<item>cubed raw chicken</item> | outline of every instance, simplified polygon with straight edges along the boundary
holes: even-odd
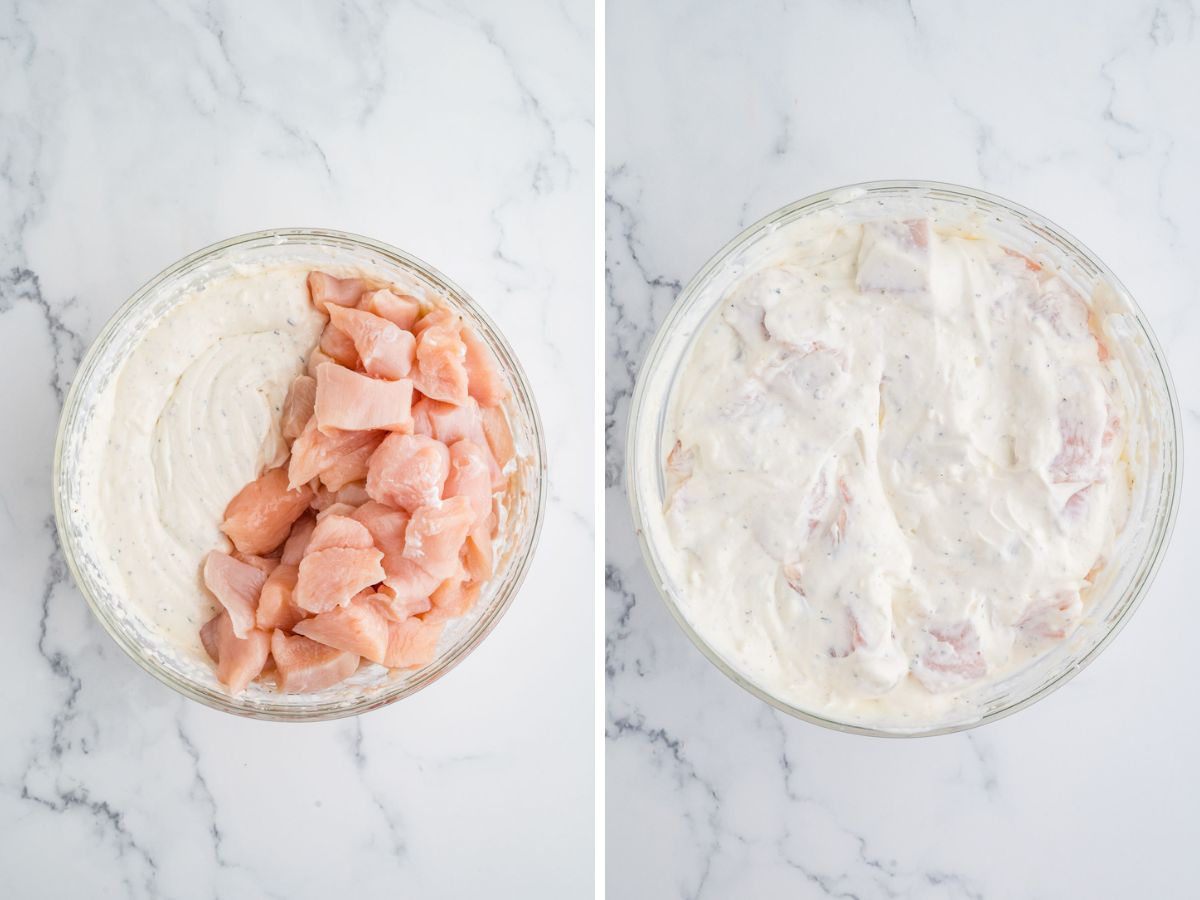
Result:
[[[221,611],[201,628],[201,641],[207,653],[217,664],[217,676],[219,681],[225,685],[231,695],[235,696],[241,693],[251,681],[259,675],[266,663],[270,650],[270,633],[254,628],[242,636],[235,634],[228,611]]]
[[[280,426],[283,437],[288,440],[293,440],[300,435],[313,414],[316,394],[316,379],[308,374],[301,374],[292,382],[285,399],[281,416]]]
[[[280,546],[287,537],[293,524],[307,509],[313,493],[305,483],[292,488],[289,484],[288,470],[281,466],[267,471],[256,480],[246,485],[227,505],[221,528],[241,553],[260,555],[268,553]]]
[[[343,681],[357,670],[360,660],[356,654],[330,647],[302,636],[289,636],[277,628],[272,634],[270,640],[270,651],[276,666],[278,691],[285,693],[295,693],[319,691]]]
[[[426,622],[431,623],[444,622],[464,615],[473,608],[480,594],[481,585],[473,581],[456,578],[452,578],[442,582],[430,597],[431,609],[420,617]]]
[[[319,478],[323,486],[330,491],[339,492],[347,485],[365,479],[369,470],[369,460],[384,438],[386,431],[370,432],[371,438],[348,452],[320,473]]]
[[[443,491],[443,497],[447,499],[458,496],[466,497],[470,502],[475,514],[474,525],[486,518],[492,512],[492,479],[489,471],[487,451],[471,441],[463,439],[449,446],[450,467]]]
[[[349,516],[334,513],[320,517],[307,548],[307,553],[313,553],[334,547],[364,549],[370,549],[375,546],[371,533],[361,522]],[[346,504],[346,510],[353,514],[352,509]]]
[[[454,576],[460,569],[459,554],[475,516],[469,500],[464,497],[453,497],[437,505],[423,506],[414,511],[406,532],[404,556],[414,562],[431,575],[443,580]]]
[[[415,360],[415,339],[413,335],[387,319],[359,309],[336,307],[330,307],[331,324],[350,338],[363,368],[370,375],[386,379],[399,379],[409,375]]]
[[[470,326],[464,326],[461,335],[465,350],[464,363],[468,378],[468,394],[478,402],[481,407],[494,407],[501,403],[507,395],[507,389],[497,368],[491,351]]]
[[[306,514],[295,523],[287,540],[284,545],[280,564],[298,566],[306,551],[316,525],[316,518],[310,514]]]
[[[260,594],[268,577],[261,569],[240,561],[225,553],[214,550],[206,556],[203,568],[203,583],[229,614],[234,634],[243,639],[255,625],[255,614]]]
[[[864,223],[862,241],[859,252],[856,281],[859,290],[892,293],[907,293],[927,290],[929,286],[930,262],[930,228],[927,220],[916,220],[906,222],[886,221]]]
[[[202,577],[223,609],[201,628],[201,638],[231,694],[240,693],[274,656],[277,691],[320,691],[354,674],[362,658],[403,670],[432,663],[446,621],[470,612],[492,572],[497,515],[492,494],[507,484],[502,470],[515,453],[502,402],[508,390],[489,348],[451,309],[434,306],[407,290],[389,290],[359,279],[312,272],[308,282],[314,305],[330,317],[304,373],[293,380],[280,413],[280,432],[291,445],[290,459],[245,486],[230,502],[221,527],[236,547],[230,554],[215,549],[205,559]]]
[[[467,537],[462,550],[462,563],[468,575],[473,579],[480,582],[490,579],[493,575],[494,557],[493,533],[496,526],[495,514],[491,513],[473,526]]]
[[[298,564],[281,563],[268,577],[261,591],[256,612],[256,623],[258,628],[269,632],[276,628],[289,630],[308,614],[291,602],[298,576]]]
[[[422,435],[394,434],[385,439],[371,458],[366,483],[367,492],[375,501],[411,512],[421,506],[436,502],[441,498],[450,467],[450,453],[443,442]]]
[[[445,324],[435,323],[421,329],[421,322],[416,323],[419,333],[416,342],[416,368],[412,376],[414,385],[423,395],[454,404],[464,403],[468,396],[468,372],[466,366],[466,347],[456,322]]]
[[[331,647],[350,652],[372,661],[382,663],[388,647],[388,621],[374,602],[371,595],[364,595],[354,598],[345,607],[338,607],[298,623],[294,628],[294,632]]]
[[[397,294],[386,289],[364,293],[359,303],[359,308],[385,319],[407,331],[411,331],[421,313],[421,307],[419,301],[411,297]]]
[[[321,432],[383,430],[397,432],[411,432],[413,427],[411,412],[413,382],[407,379],[392,381],[370,377],[327,362],[318,368],[314,417]]]
[[[416,618],[389,623],[389,642],[383,664],[390,668],[401,669],[419,668],[430,664],[436,657],[437,648],[445,623],[429,623]]]
[[[322,272],[316,271],[309,273],[307,281],[313,306],[326,313],[330,304],[341,306],[353,306],[357,304],[365,291],[371,287],[365,280],[357,278],[338,278]]]
[[[958,623],[930,625],[922,634],[923,642],[915,659],[912,670],[917,679],[930,691],[935,693],[955,690],[984,676],[987,670],[987,664],[982,654],[978,634],[973,624],[967,621]]]
[[[320,613],[348,603],[359,592],[383,581],[386,574],[381,566],[382,554],[379,550],[341,547],[330,548],[314,552],[310,549],[300,564],[297,582],[293,595],[293,603],[311,613]]]
[[[326,355],[330,361],[338,365],[353,370],[359,365],[358,353],[352,338],[343,331],[335,326],[332,321],[324,329],[319,344],[320,351]]]
[[[378,444],[380,432],[366,431],[332,431],[325,433],[318,429],[315,415],[293,444],[288,470],[289,483],[294,486],[306,485],[322,473],[338,465],[341,459],[366,445]]]
[[[497,465],[502,469],[515,457],[515,448],[513,438],[506,414],[502,408],[498,407],[482,409],[481,422],[487,445]]]
[[[485,415],[493,410],[481,410],[476,400],[469,396],[462,404],[456,405],[442,402],[428,398],[423,398],[413,404],[414,432],[432,437],[448,446],[462,440],[469,440],[481,447],[488,447],[487,464],[492,477],[493,489],[498,489],[506,482],[502,472],[503,463],[498,462],[490,448],[491,441],[484,427]]]

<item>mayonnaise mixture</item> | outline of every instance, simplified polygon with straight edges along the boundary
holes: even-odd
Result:
[[[210,280],[181,298],[131,350],[100,396],[83,448],[81,495],[91,543],[110,583],[118,586],[130,608],[177,650],[198,659],[206,659],[197,632],[216,607],[202,586],[199,567],[208,550],[232,548],[218,528],[229,500],[266,467],[282,464],[289,450],[279,431],[279,414],[289,383],[300,373],[325,320],[311,305],[305,279],[311,266],[286,264],[248,268]]]
[[[793,246],[778,260],[743,273],[699,332],[678,378],[666,425],[668,492],[665,517],[682,584],[681,609],[698,633],[727,661],[771,694],[814,713],[866,724],[916,726],[952,714],[964,695],[1039,657],[1063,639],[1088,612],[1089,590],[1127,516],[1131,477],[1124,451],[1126,414],[1102,316],[1055,274],[991,241],[933,229],[927,221],[889,221],[834,226]]]

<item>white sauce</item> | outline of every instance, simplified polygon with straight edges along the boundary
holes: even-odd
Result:
[[[681,609],[700,636],[734,667],[774,696],[817,714],[873,725],[932,723],[962,706],[964,696],[1045,654],[1087,614],[1092,571],[1103,564],[1128,514],[1131,484],[1119,364],[1102,360],[1107,323],[1054,273],[1033,268],[992,241],[930,231],[926,223],[884,222],[832,226],[737,279],[695,338],[671,399],[663,447],[669,448],[666,523],[682,588]]]
[[[283,463],[288,450],[279,430],[279,414],[289,383],[300,372],[324,325],[324,317],[312,307],[305,281],[310,266],[288,264],[245,268],[209,281],[180,299],[136,344],[104,388],[88,430],[81,461],[83,510],[100,563],[128,606],[179,652],[206,660],[197,629],[212,615],[216,606],[203,587],[199,572],[203,557],[211,548],[232,549],[218,528],[228,501],[263,469]]]

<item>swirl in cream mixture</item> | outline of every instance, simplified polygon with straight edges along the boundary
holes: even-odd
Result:
[[[198,637],[198,627],[212,615],[215,603],[202,587],[200,564],[207,551],[231,547],[219,528],[228,500],[265,468],[282,463],[289,452],[278,427],[285,392],[319,337],[325,318],[311,306],[305,279],[311,265],[289,264],[247,268],[211,279],[185,295],[137,342],[103,389],[86,439],[83,491],[91,536],[111,583],[122,586],[126,604],[171,645],[197,659],[206,659]]]

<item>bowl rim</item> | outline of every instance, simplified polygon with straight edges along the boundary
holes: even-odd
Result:
[[[642,360],[631,401],[626,430],[624,470],[625,487],[642,560],[659,595],[679,627],[708,661],[745,691],[782,712],[812,724],[843,733],[884,738],[920,738],[967,731],[1005,718],[1052,694],[1090,664],[1114,640],[1140,606],[1160,568],[1170,544],[1180,506],[1184,464],[1181,408],[1167,359],[1146,314],[1123,283],[1099,257],[1073,235],[1039,213],[996,194],[951,182],[915,179],[893,179],[858,182],[817,192],[773,210],[745,227],[718,249],[682,287],[656,332]],[[1160,489],[1153,541],[1143,559],[1142,572],[1125,593],[1131,599],[1105,633],[1080,657],[1058,674],[1018,701],[970,720],[933,727],[898,730],[874,727],[822,716],[795,706],[775,696],[732,666],[697,633],[680,609],[655,561],[641,503],[636,461],[642,421],[648,414],[646,407],[649,377],[686,306],[720,268],[770,227],[782,221],[793,222],[806,208],[829,202],[838,203],[840,194],[853,201],[864,195],[910,193],[942,193],[952,198],[979,201],[998,207],[1046,233],[1057,245],[1065,245],[1090,266],[1129,306],[1144,333],[1161,374],[1171,416],[1170,428],[1164,428],[1164,441],[1171,465],[1164,467],[1163,480],[1170,490]]]
[[[167,266],[138,287],[105,321],[79,362],[62,405],[55,437],[51,484],[58,545],[77,589],[107,634],[142,669],[178,693],[205,706],[240,717],[275,722],[321,722],[354,716],[390,705],[428,687],[456,667],[480,645],[511,606],[522,587],[536,553],[545,516],[548,494],[546,441],[541,416],[529,378],[502,331],[476,300],[453,280],[422,259],[384,242],[348,231],[314,227],[278,227],[239,234],[202,247]],[[183,271],[204,260],[236,247],[267,241],[282,246],[290,243],[348,247],[374,253],[430,281],[482,322],[489,331],[489,346],[500,358],[529,415],[531,430],[530,452],[534,499],[530,507],[531,522],[527,550],[514,560],[510,586],[504,597],[481,615],[474,634],[452,654],[432,664],[431,674],[394,690],[386,690],[353,703],[331,704],[322,707],[244,705],[235,697],[219,694],[165,669],[140,651],[136,642],[103,611],[80,573],[75,540],[65,523],[70,518],[61,484],[65,443],[69,427],[74,424],[94,368],[109,341],[128,315]]]

